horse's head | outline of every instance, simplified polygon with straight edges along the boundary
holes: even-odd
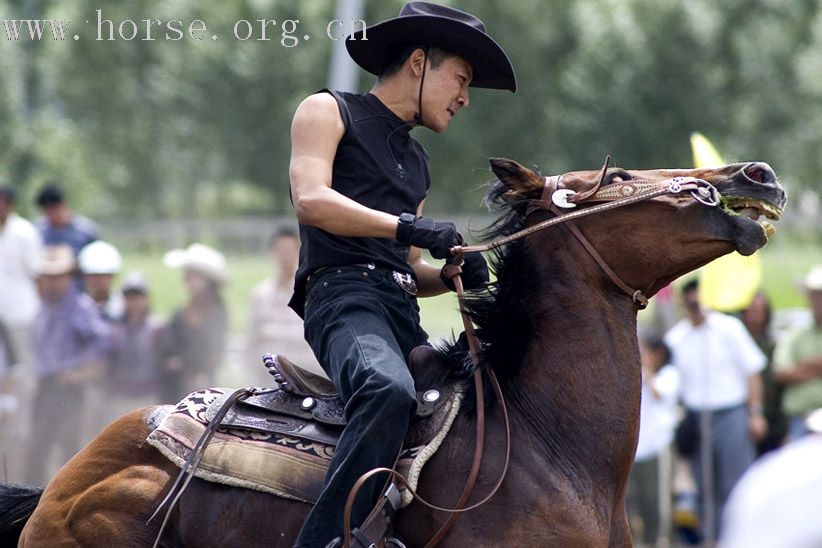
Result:
[[[764,245],[774,230],[771,224],[759,218],[778,219],[786,203],[786,196],[771,167],[761,162],[734,164],[716,168],[692,169],[628,170],[616,168],[566,173],[558,177],[545,177],[510,160],[492,158],[491,166],[501,183],[495,195],[530,225],[554,215],[573,214],[595,207],[601,211],[572,220],[612,270],[628,285],[641,290],[649,297],[677,277],[734,250],[748,256]],[[571,237],[557,238],[559,228],[553,227],[534,237],[543,252],[554,254],[559,246],[579,246]]]

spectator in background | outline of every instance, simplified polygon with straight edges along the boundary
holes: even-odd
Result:
[[[18,400],[14,392],[14,387],[11,381],[11,368],[17,364],[17,358],[14,352],[14,348],[7,330],[4,325],[0,322],[0,432],[4,431],[7,417],[11,416],[16,411]]]
[[[84,404],[84,387],[90,380],[99,377],[110,334],[110,327],[101,317],[92,299],[73,285],[76,263],[72,247],[65,245],[47,246],[38,284],[43,305],[34,323],[33,338],[38,384],[32,410],[32,427],[27,456],[26,482],[39,486],[49,478],[48,466],[52,451],[57,449],[61,464],[70,458],[81,446],[84,440],[78,434],[78,425],[82,423]]]
[[[112,323],[112,340],[108,371],[105,379],[106,393],[110,399],[106,421],[109,422],[131,410],[159,401],[160,384],[159,375],[159,348],[161,328],[161,321],[150,313],[149,286],[144,276],[138,272],[131,272],[122,280],[121,291],[124,301],[124,314]]]
[[[37,220],[37,226],[46,245],[68,244],[73,250],[75,257],[79,255],[81,249],[98,238],[98,229],[96,224],[86,217],[73,213],[66,202],[65,194],[61,188],[53,183],[41,189],[36,201],[44,216]]]
[[[299,254],[300,242],[296,231],[289,228],[282,228],[271,234],[269,242],[269,253],[274,269],[273,275],[261,281],[251,291],[247,332],[246,370],[250,370],[250,383],[259,386],[271,385],[272,379],[263,365],[261,358],[265,353],[282,353],[292,361],[308,368],[318,374],[325,375],[316,363],[313,353],[303,338],[303,321],[288,305],[293,289],[293,280],[296,272]]]
[[[33,224],[15,213],[16,195],[12,188],[4,187],[0,189],[0,319],[8,330],[16,353],[23,363],[31,365],[29,335],[30,327],[39,308],[40,303],[35,281],[42,259],[43,250],[42,239]]]
[[[766,365],[761,374],[763,386],[763,406],[764,414],[768,427],[767,433],[764,438],[757,443],[757,452],[759,456],[780,446],[787,432],[787,421],[781,407],[782,387],[774,378],[773,361],[773,356],[776,343],[771,329],[772,311],[770,303],[765,293],[758,292],[754,297],[750,305],[742,311],[740,317],[759,348],[767,358]]]
[[[804,422],[806,415],[817,408],[822,408],[822,264],[813,267],[805,277],[802,284],[813,313],[813,324],[809,327],[794,332],[777,348],[774,359],[775,379],[784,386],[783,403],[783,410],[789,418],[789,440],[793,441],[804,436],[807,432]]]
[[[682,399],[687,410],[697,412],[700,417],[700,447],[690,458],[692,472],[697,483],[700,521],[708,542],[715,541],[719,532],[719,520],[725,503],[734,485],[755,459],[754,442],[763,438],[768,427],[763,414],[761,373],[767,359],[758,348],[740,320],[718,312],[703,310],[698,297],[698,282],[692,279],[683,286],[681,295],[687,316],[666,333],[665,340],[672,352],[672,362],[680,372],[682,383]]]
[[[228,323],[227,312],[220,291],[229,278],[223,254],[210,247],[197,242],[185,249],[171,250],[163,259],[167,267],[183,269],[185,286],[188,293],[188,302],[174,314],[163,333],[161,346],[162,364],[161,401],[168,403],[174,403],[193,390],[211,385],[217,368],[223,358]]]
[[[819,509],[822,503],[822,409],[809,415],[806,425],[811,434],[785,446],[761,459],[749,469],[735,488],[728,502],[721,541],[722,548],[817,548],[822,546],[822,522],[819,518]]]
[[[3,438],[3,463],[8,464],[8,473],[11,477],[22,478],[24,466],[24,455],[19,451],[7,451],[8,447],[20,446],[28,438],[31,401],[35,388],[34,363],[30,337],[32,325],[41,304],[35,281],[42,262],[43,248],[41,236],[33,224],[16,213],[17,195],[12,187],[0,187],[0,321],[7,331],[6,351],[12,353],[19,366],[6,370],[6,376],[1,380],[5,413],[14,415],[14,419],[6,422],[0,430]]]
[[[122,316],[124,311],[123,299],[120,293],[112,292],[114,278],[120,272],[122,265],[122,258],[118,250],[110,243],[98,240],[82,248],[78,257],[79,266],[83,276],[85,291],[95,302],[103,317],[109,322]]]
[[[677,418],[680,378],[678,370],[670,364],[671,354],[662,337],[654,333],[642,332],[639,338],[639,344],[642,374],[642,382],[639,436],[634,465],[629,479],[628,492],[629,511],[641,519],[642,528],[633,537],[639,542],[649,546],[667,545],[670,541],[672,492],[671,479],[672,466],[669,451]]]

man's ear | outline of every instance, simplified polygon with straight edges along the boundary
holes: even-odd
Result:
[[[416,48],[410,55],[408,59],[409,66],[414,76],[421,76],[427,56],[422,48]]]

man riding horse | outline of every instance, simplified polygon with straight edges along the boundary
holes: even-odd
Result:
[[[469,86],[516,91],[516,79],[509,58],[476,17],[462,11],[424,2],[410,2],[402,7],[399,16],[354,33],[345,42],[353,61],[378,78],[370,92],[361,95],[325,90],[307,97],[296,110],[291,132],[290,184],[301,235],[300,261],[291,305],[305,320],[305,337],[344,401],[347,424],[338,443],[320,496],[303,526],[295,546],[316,548],[331,543],[342,534],[345,501],[356,480],[371,468],[392,467],[416,407],[415,385],[405,361],[412,348],[427,343],[427,335],[420,325],[417,297],[441,294],[454,286],[438,267],[425,262],[420,251],[427,248],[434,259],[449,259],[449,249],[463,242],[454,224],[420,216],[430,184],[427,153],[409,132],[420,125],[441,134],[458,112],[469,104]],[[488,268],[480,253],[466,254],[462,281],[468,290],[488,282]],[[367,483],[352,512],[352,525],[361,525],[380,493],[381,482],[374,478]]]

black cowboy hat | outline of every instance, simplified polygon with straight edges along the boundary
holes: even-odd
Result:
[[[462,57],[472,65],[473,72],[472,87],[509,90],[516,92],[516,79],[512,65],[504,51],[487,33],[485,25],[477,17],[456,9],[426,2],[409,2],[402,7],[398,17],[387,20],[355,32],[346,39],[346,47],[351,57],[360,67],[377,76],[385,67],[387,55],[398,46],[404,44],[417,44],[431,46]]]

